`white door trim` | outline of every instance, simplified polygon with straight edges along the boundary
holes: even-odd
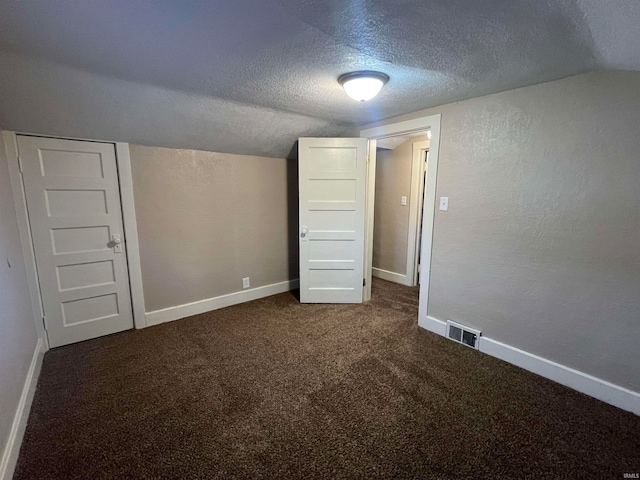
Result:
[[[374,211],[375,201],[375,184],[377,140],[370,138],[368,144],[367,160],[366,181],[365,218],[364,272],[365,284],[363,287],[363,302],[371,300],[371,292],[373,268],[372,264],[373,254]],[[373,188],[369,187],[373,184]]]
[[[49,344],[43,322],[43,311],[32,239],[23,182],[21,177],[18,156],[17,135],[25,135],[72,140],[89,141],[114,144],[115,148],[123,219],[125,231],[125,245],[128,261],[130,288],[135,329],[147,327],[145,312],[136,218],[133,194],[133,185],[129,152],[129,144],[89,139],[62,137],[11,131],[2,131],[5,146],[13,195],[26,270],[27,280],[37,334],[48,351]]]
[[[44,327],[44,316],[33,247],[26,205],[26,199],[18,161],[17,136],[16,132],[2,131],[5,147],[13,196],[25,266],[28,287],[37,335],[42,341],[45,351],[49,349],[48,339]]]
[[[133,190],[133,183],[131,167],[129,144],[120,142],[115,143],[122,212],[125,235],[125,243],[128,263],[130,288],[134,322],[135,329],[145,328],[147,325],[145,308],[138,235]]]
[[[404,134],[425,130],[431,130],[431,137],[429,151],[429,161],[426,187],[424,193],[424,211],[421,254],[420,260],[422,271],[420,290],[419,318],[427,317],[433,236],[433,225],[435,213],[437,169],[438,165],[441,115],[437,114],[416,119],[360,130],[360,136],[371,139]],[[368,289],[365,293],[364,302],[371,299],[370,287],[372,272],[373,213],[375,182],[375,155],[373,155],[368,165],[367,202],[367,220],[365,240],[366,267],[365,276]]]
[[[411,184],[408,237],[406,274],[407,282],[412,286],[417,285],[418,245],[420,234],[420,223],[422,215],[422,210],[421,208],[424,197],[424,181],[423,181],[425,170],[425,152],[429,151],[430,141],[422,141],[420,142],[414,142],[412,146],[413,154],[411,176]]]

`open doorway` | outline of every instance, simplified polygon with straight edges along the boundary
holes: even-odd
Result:
[[[411,149],[418,152],[415,170],[423,172],[422,152],[429,151],[426,180],[423,184],[424,195],[419,195],[421,174],[413,174],[413,195],[407,195],[407,203],[413,202],[415,214],[411,215],[413,228],[406,236],[407,249],[405,253],[414,257],[405,263],[406,282],[413,284],[415,276],[414,266],[417,256],[421,263],[420,286],[420,321],[426,314],[430,273],[440,126],[440,114],[363,130],[358,138],[299,138],[298,174],[300,281],[300,290],[322,291],[322,298],[308,299],[306,303],[361,303],[371,299],[375,203],[377,140],[406,135],[410,138],[431,133],[431,140],[421,148],[412,142]],[[418,226],[422,224],[419,254],[417,249]],[[421,197],[423,206],[421,223],[418,218]]]
[[[427,170],[427,156],[430,143],[431,131],[427,130],[378,138],[376,148],[374,222],[373,241],[372,276],[407,286],[414,286],[418,285],[419,266],[424,184]]]
[[[373,256],[376,192],[376,175],[377,145],[378,139],[430,131],[431,137],[427,151],[426,179],[423,184],[422,204],[421,235],[418,257],[420,265],[420,285],[419,318],[418,323],[422,325],[426,321],[428,310],[429,287],[431,267],[431,254],[433,238],[433,227],[436,199],[436,184],[439,150],[441,115],[438,114],[361,130],[360,136],[369,139],[369,162],[367,166],[366,232],[365,237],[365,285],[363,291],[363,298],[365,302],[371,299],[371,282],[373,270]],[[418,226],[416,221],[416,236]]]

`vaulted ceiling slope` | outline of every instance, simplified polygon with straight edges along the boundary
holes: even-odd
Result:
[[[4,129],[271,156],[285,156],[298,136],[349,134],[355,126],[441,104],[600,69],[640,70],[640,3],[636,0],[329,0],[165,0],[153,1],[107,0],[0,0],[0,126]],[[365,104],[354,103],[335,81],[341,73],[362,69],[381,70],[392,78],[377,98]]]

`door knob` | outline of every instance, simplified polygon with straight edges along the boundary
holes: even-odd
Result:
[[[122,242],[121,235],[119,234],[112,234],[111,237],[111,243],[108,245],[113,248],[113,252],[116,253],[121,253],[122,251]]]
[[[305,238],[308,232],[307,228],[306,227],[302,227],[300,236],[302,237],[300,238]]]

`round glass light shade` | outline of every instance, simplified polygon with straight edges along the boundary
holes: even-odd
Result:
[[[388,80],[388,76],[379,72],[355,72],[343,75],[338,79],[348,95],[355,100],[363,102],[372,99],[378,94],[382,87]]]

